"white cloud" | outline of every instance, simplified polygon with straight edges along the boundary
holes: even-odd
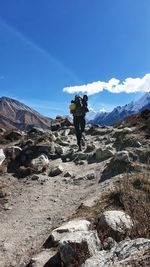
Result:
[[[108,82],[99,81],[83,85],[79,86],[75,86],[65,87],[62,92],[66,92],[71,94],[76,93],[87,93],[88,95],[92,95],[104,91],[102,90],[106,90],[113,93],[119,93],[124,92],[128,93],[141,92],[149,92],[150,90],[150,72],[143,77],[141,78],[127,78],[122,82],[119,80],[115,78],[110,79]]]
[[[106,112],[108,111],[104,108],[102,108],[98,111],[101,112]]]

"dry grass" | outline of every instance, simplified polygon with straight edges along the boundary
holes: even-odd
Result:
[[[132,218],[134,225],[131,231],[126,233],[126,236],[128,236],[131,238],[139,238],[141,237],[146,238],[150,238],[150,220],[149,222],[150,214],[150,180],[149,173],[139,173],[137,174],[133,174],[129,176],[126,176],[118,188],[110,196],[111,201],[114,201],[115,206],[116,204],[122,209]]]

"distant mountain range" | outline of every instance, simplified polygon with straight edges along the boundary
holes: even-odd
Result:
[[[0,100],[0,126],[3,127],[10,128],[14,128],[22,130],[29,130],[34,126],[45,129],[50,129],[51,123],[51,119],[44,116],[22,103],[16,100],[6,97],[1,97]]]
[[[50,118],[44,116],[22,103],[16,100],[6,97],[0,97],[0,127],[12,129],[19,129],[24,131],[29,130],[34,126],[44,129],[50,129],[53,120]],[[119,122],[130,115],[135,114],[145,109],[150,108],[150,92],[146,93],[138,100],[125,105],[126,106],[119,106],[113,109],[113,111],[108,113],[106,112],[95,113],[95,112],[91,110],[88,115],[88,123],[94,124],[107,125],[111,125]]]
[[[119,106],[113,109],[112,112],[102,112],[94,114],[94,112],[88,115],[93,116],[94,116],[92,119],[88,118],[88,123],[94,124],[105,125],[111,125],[120,121],[129,116],[144,110],[145,109],[150,108],[150,92],[146,92],[141,98],[136,101],[133,101],[123,106]]]

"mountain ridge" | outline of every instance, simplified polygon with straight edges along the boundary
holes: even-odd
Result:
[[[20,101],[4,96],[0,98],[0,123],[2,127],[3,125],[8,128],[16,128],[22,130],[28,130],[32,128],[34,126],[39,127],[44,129],[48,129],[50,128],[52,119],[46,117],[41,114],[33,109],[22,103]]]
[[[97,113],[97,114],[94,118],[94,119],[88,121],[89,123],[94,124],[107,125],[111,125],[120,121],[121,121],[127,117],[137,113],[145,109],[150,108],[150,92],[147,92],[139,99],[135,101],[131,101],[130,103],[123,106],[118,106],[114,108],[111,112],[101,113]]]

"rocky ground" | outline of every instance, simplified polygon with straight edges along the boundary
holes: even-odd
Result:
[[[136,123],[128,128],[124,123],[113,127],[87,126],[81,153],[77,149],[73,125],[60,124],[62,118],[58,118],[51,131],[34,128],[28,133],[14,131],[10,132],[0,129],[0,140],[1,144],[0,155],[0,246],[0,266],[7,267],[39,267],[80,266],[84,267],[105,266],[149,266],[150,258],[150,226],[149,222],[150,210],[149,206],[150,196],[150,168],[149,164],[150,150],[149,135],[144,131],[137,130]]]

